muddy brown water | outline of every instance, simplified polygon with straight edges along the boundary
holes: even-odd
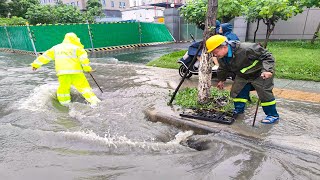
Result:
[[[278,110],[281,116],[280,123],[273,125],[264,125],[257,123],[256,131],[260,133],[263,138],[259,140],[225,132],[203,135],[197,135],[190,131],[184,131],[163,123],[155,123],[148,121],[144,113],[144,109],[165,106],[169,99],[169,90],[176,86],[180,79],[177,71],[143,66],[148,57],[155,57],[175,49],[162,46],[137,49],[96,55],[91,58],[92,65],[96,71],[92,74],[105,92],[101,94],[89,75],[87,77],[97,95],[102,101],[97,108],[90,108],[78,93],[72,89],[73,102],[69,108],[61,107],[55,97],[55,91],[57,87],[57,81],[52,64],[43,67],[36,72],[32,72],[29,65],[35,57],[22,55],[0,52],[0,145],[0,179],[186,179],[320,179],[320,122],[319,103],[305,102],[278,97]],[[244,130],[250,127],[254,110],[248,109],[244,118],[237,122]],[[192,86],[196,80],[196,76],[184,82],[184,86]],[[264,117],[260,109],[258,118]]]

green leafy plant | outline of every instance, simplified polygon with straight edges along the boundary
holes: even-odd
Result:
[[[27,21],[27,20],[20,17],[12,16],[14,17],[8,18],[0,18],[0,24],[1,26],[8,25],[6,26],[11,25],[25,25]]]
[[[195,88],[187,88],[178,92],[175,98],[175,104],[180,106],[184,108],[199,109],[203,109],[208,110],[213,109],[217,111],[227,112],[231,113],[234,108],[232,99],[229,94],[230,92],[226,90],[219,90],[216,88],[211,88],[211,93],[210,102],[206,104],[199,104],[197,100],[198,92],[199,91]],[[252,100],[248,105],[252,104],[257,102],[257,97],[255,96],[251,96],[251,100]]]
[[[26,13],[30,7],[37,5],[40,5],[40,1],[38,0],[12,0],[8,3],[9,5],[9,10],[11,15],[14,16],[26,18]]]
[[[0,17],[7,17],[9,11],[8,6],[8,2],[7,4],[6,0],[0,0]]]
[[[199,27],[205,22],[207,10],[208,1],[204,0],[192,0],[187,2],[185,6],[183,6],[179,9],[180,11],[180,15],[185,18],[188,22],[194,23]],[[227,22],[231,20],[233,18],[241,15],[243,11],[243,7],[240,0],[219,0],[218,3],[219,3],[218,7],[218,15],[217,19],[221,20],[223,22]]]

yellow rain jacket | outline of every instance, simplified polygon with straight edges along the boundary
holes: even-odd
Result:
[[[83,71],[87,72],[91,72],[91,67],[89,65],[90,62],[88,58],[87,53],[84,49],[84,47],[81,43],[79,38],[73,33],[67,33],[62,43],[55,46],[43,53],[43,55],[39,56],[31,65],[32,67],[37,68],[41,67],[42,65],[46,64],[52,60],[55,60],[55,69],[57,73],[57,76],[65,74],[79,74],[83,73]]]
[[[57,73],[59,84],[57,91],[57,98],[61,105],[66,105],[71,102],[70,89],[71,85],[75,87],[82,95],[91,105],[95,105],[100,101],[93,92],[83,72],[90,72],[91,68],[89,65],[89,60],[86,52],[78,37],[73,33],[67,33],[62,43],[55,46],[48,50],[42,55],[37,58],[31,65],[34,68],[38,68],[47,63],[51,60],[55,60],[55,69]]]

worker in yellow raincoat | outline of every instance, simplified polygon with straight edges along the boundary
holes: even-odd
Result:
[[[62,43],[55,46],[45,52],[35,60],[31,65],[34,71],[43,65],[53,60],[55,61],[55,69],[58,77],[59,85],[57,92],[57,98],[60,103],[65,106],[69,104],[71,100],[70,91],[71,85],[73,85],[91,105],[95,105],[100,101],[93,92],[83,72],[91,72],[92,69],[89,65],[90,62],[88,58],[87,53],[84,49],[84,47],[75,33],[67,33]]]

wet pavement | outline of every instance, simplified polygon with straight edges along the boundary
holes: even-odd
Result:
[[[87,77],[95,92],[102,101],[98,107],[92,109],[76,91],[72,90],[72,103],[70,108],[63,107],[57,102],[55,94],[58,85],[52,63],[33,73],[29,65],[35,57],[0,52],[0,94],[0,179],[131,179],[189,179],[193,180],[204,179],[320,179],[320,173],[320,112],[320,103],[296,100],[278,97],[278,110],[281,116],[280,122],[273,125],[264,125],[258,122],[255,128],[251,127],[254,108],[248,108],[243,118],[238,120],[232,128],[234,132],[243,131],[250,134],[246,136],[223,130],[208,134],[199,134],[159,122],[151,122],[145,114],[146,110],[163,110],[167,114],[175,114],[182,111],[179,107],[166,105],[169,100],[169,92],[175,88],[180,80],[177,70],[164,69],[144,66],[145,62],[172,51],[181,48],[173,44],[172,46],[149,47],[109,53],[101,53],[92,56],[93,75],[105,93],[100,93],[90,76]],[[183,88],[197,85],[197,75],[183,83]],[[300,91],[299,89],[289,89],[290,83],[285,87],[278,87],[276,82],[276,88],[289,90]],[[259,108],[258,119],[264,116]],[[315,90],[306,93],[319,93]]]

